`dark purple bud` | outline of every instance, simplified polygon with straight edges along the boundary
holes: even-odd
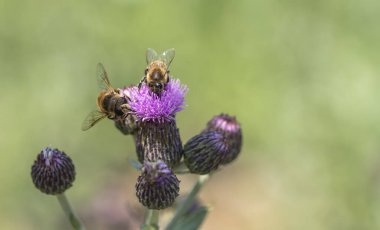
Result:
[[[138,177],[136,185],[136,194],[140,202],[146,207],[150,209],[164,209],[171,206],[179,194],[179,181],[176,176],[168,167],[164,162],[160,161],[155,162],[151,162],[145,161],[142,170],[142,175]]]
[[[225,143],[228,147],[228,150],[226,154],[222,159],[221,164],[227,164],[231,162],[236,159],[239,154],[241,150],[242,142],[242,132],[240,126],[235,117],[224,114],[219,114],[221,115],[214,116],[208,123],[206,128],[204,132],[212,131],[216,131],[222,133],[225,138]]]
[[[173,168],[174,166],[178,165],[182,157],[182,144],[178,128],[176,126],[176,120],[158,123],[153,121],[144,121],[138,123],[139,127],[135,137],[136,150],[138,158],[141,163],[145,161],[155,162],[156,161],[161,160],[167,164],[169,168]]]
[[[72,186],[72,184],[75,179],[75,168],[73,163],[69,156],[62,152],[57,149],[52,149],[48,147],[42,150],[40,154],[38,154],[37,158],[32,166],[31,170],[31,174],[34,185],[42,192],[48,194],[53,195],[60,194]]]
[[[225,143],[223,134],[219,132],[215,131],[211,131],[207,132],[203,132],[197,135],[192,138],[185,144],[184,149],[184,160],[187,167],[189,168],[190,172],[203,175],[203,174],[207,174],[217,169],[228,150],[228,147]]]

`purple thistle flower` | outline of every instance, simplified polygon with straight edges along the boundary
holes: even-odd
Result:
[[[159,123],[173,121],[175,118],[175,114],[183,109],[184,103],[184,97],[188,90],[187,86],[181,84],[179,80],[171,78],[169,82],[159,96],[151,92],[146,84],[143,84],[140,89],[136,87],[131,88],[129,92],[130,97],[128,102],[131,108],[131,113],[137,116],[138,121],[151,121]]]

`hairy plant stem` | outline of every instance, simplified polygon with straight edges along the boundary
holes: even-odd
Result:
[[[144,224],[141,226],[141,230],[158,230],[159,228],[158,222],[159,218],[159,210],[147,209]]]
[[[186,174],[190,173],[190,170],[189,170],[184,162],[185,161],[181,161],[173,170],[174,173],[177,174]]]
[[[85,228],[79,219],[74,213],[68,200],[65,194],[63,193],[56,195],[57,198],[62,208],[69,220],[74,230],[85,230]]]
[[[210,175],[208,174],[206,175],[200,175],[197,181],[183,203],[178,207],[173,217],[168,225],[167,224],[166,230],[170,230],[173,229],[182,216],[187,212],[192,205],[198,193],[206,181],[209,179]]]

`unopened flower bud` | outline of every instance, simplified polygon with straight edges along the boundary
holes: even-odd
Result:
[[[224,143],[228,146],[228,150],[226,154],[222,159],[221,164],[227,164],[231,162],[236,159],[239,154],[241,150],[242,140],[242,132],[240,126],[235,117],[224,114],[219,114],[221,115],[214,116],[208,123],[206,128],[204,132],[212,131],[216,131],[222,133],[224,137],[226,143]]]
[[[142,175],[138,177],[136,185],[136,194],[140,202],[145,206],[150,209],[164,209],[172,205],[176,198],[179,194],[179,181],[176,176],[168,167],[164,162],[160,161],[155,162],[151,162],[145,161],[142,170]]]
[[[192,138],[185,144],[184,149],[184,160],[186,165],[192,173],[201,174],[207,174],[217,169],[228,150],[228,146],[226,144],[222,133],[215,131],[209,131],[207,132],[203,132],[197,135]]]
[[[71,187],[73,182],[75,179],[75,168],[73,163],[69,156],[68,156],[63,152],[56,149],[52,149],[48,147],[42,150],[40,154],[38,154],[37,158],[32,166],[31,170],[31,174],[34,185],[42,192],[48,194],[54,195],[63,193],[66,190]]]

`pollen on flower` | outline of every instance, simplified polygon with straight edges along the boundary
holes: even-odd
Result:
[[[169,82],[166,86],[165,90],[162,91],[160,95],[155,95],[157,94],[151,92],[146,84],[142,84],[141,88],[134,87],[129,90],[129,104],[131,108],[132,114],[136,115],[139,121],[151,121],[160,123],[174,120],[175,114],[183,109],[184,105],[185,107],[184,100],[185,94],[187,93],[188,89],[186,85],[181,85],[180,80],[171,78]]]

